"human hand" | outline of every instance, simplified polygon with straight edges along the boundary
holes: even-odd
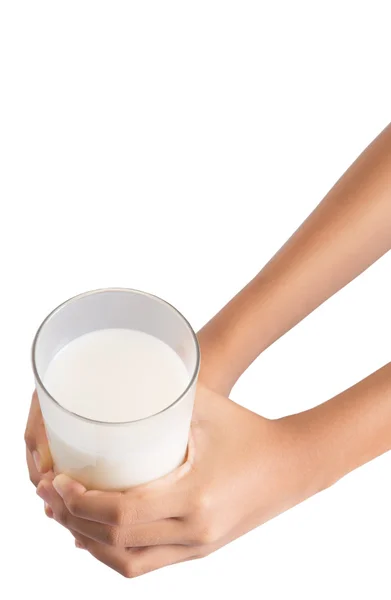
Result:
[[[41,480],[45,479],[49,482],[53,480],[54,476],[52,459],[49,448],[42,416],[36,390],[32,397],[28,419],[25,432],[26,454],[26,458],[30,480],[36,488]],[[45,512],[48,517],[52,517],[53,514],[49,506],[45,503]]]
[[[172,473],[156,481],[122,492],[87,491],[81,484],[63,475],[58,475],[53,482],[41,480],[37,492],[52,509],[55,519],[73,533],[80,544],[99,560],[128,577],[133,577],[170,564],[205,556],[243,534],[310,496],[319,489],[315,462],[298,420],[293,417],[275,421],[270,421],[199,385],[192,424],[188,457],[185,463]]]
[[[32,397],[28,419],[25,432],[26,454],[26,458],[31,482],[37,486],[41,479],[52,470],[53,466],[52,460],[49,448],[42,416],[36,390]]]

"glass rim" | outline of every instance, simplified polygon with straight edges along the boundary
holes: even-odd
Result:
[[[89,423],[102,426],[124,426],[150,419],[159,415],[172,408],[176,405],[185,397],[196,381],[200,370],[200,349],[197,335],[189,322],[180,311],[167,301],[153,294],[139,290],[131,288],[111,287],[113,288],[101,288],[81,293],[74,296],[64,301],[50,312],[41,323],[34,337],[32,347],[31,354],[33,373],[37,383],[43,390],[54,404],[69,415]],[[188,384],[182,393],[171,403],[159,411],[150,415],[138,419],[127,421],[103,421],[86,417],[68,409],[52,396],[45,386],[38,372],[36,361],[36,352],[40,334],[47,323],[68,304],[75,302],[87,296],[100,294],[107,292],[121,292],[130,293],[147,297],[162,304],[175,313],[185,324],[190,333],[194,343],[196,351],[196,355],[195,366]]]

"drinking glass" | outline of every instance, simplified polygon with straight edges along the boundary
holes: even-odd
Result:
[[[200,353],[196,335],[187,320],[170,304],[153,295],[132,289],[114,288],[92,291],[79,295],[66,301],[49,314],[38,329],[33,343],[32,358],[36,387],[56,473],[64,473],[79,481],[89,489],[122,490],[159,478],[178,467],[185,459],[196,385],[200,362]],[[183,361],[189,375],[189,382],[185,390],[160,412],[138,420],[116,423],[99,421],[81,416],[65,408],[48,392],[43,382],[46,369],[58,351],[71,341],[87,333],[108,328],[126,328],[138,330],[154,336],[169,345]]]

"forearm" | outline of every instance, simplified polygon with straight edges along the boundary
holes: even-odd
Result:
[[[212,387],[228,392],[239,377],[261,352],[389,250],[391,246],[391,128],[389,125],[355,162],[302,225],[260,273],[203,328],[199,334],[202,351],[206,358],[203,376]]]
[[[330,400],[308,411],[280,420],[288,428],[294,425],[299,444],[304,444],[309,465],[313,474],[313,492],[326,488],[351,471],[391,449],[391,363],[388,364],[362,381]]]

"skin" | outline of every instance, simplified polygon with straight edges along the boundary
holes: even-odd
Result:
[[[198,334],[203,352],[202,376],[207,380],[209,387],[228,394],[236,381],[258,355],[330,297],[365,270],[390,249],[391,245],[391,123],[352,165],[295,233],[253,280],[220,311]]]
[[[386,252],[391,245],[391,129],[389,125],[357,160],[287,243],[253,280],[200,331],[199,336],[203,359],[191,430],[188,457],[184,465],[166,477],[124,492],[106,492],[89,490],[62,474],[54,476],[38,401],[34,393],[26,432],[27,460],[31,479],[45,502],[45,512],[71,531],[78,547],[85,548],[98,559],[127,577],[133,577],[170,564],[206,555],[332,484],[352,470],[391,449],[391,363],[343,393],[313,409],[276,420],[265,419],[227,398],[232,387],[241,374],[262,351]]]

